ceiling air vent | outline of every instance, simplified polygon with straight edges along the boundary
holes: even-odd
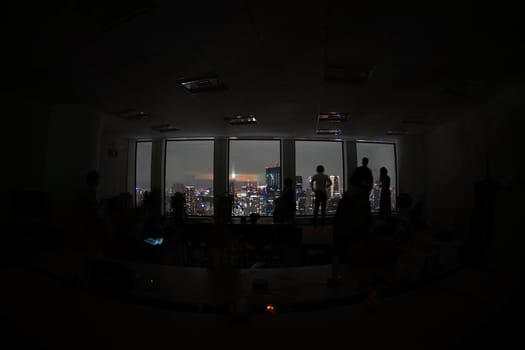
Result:
[[[407,131],[405,130],[388,130],[386,133],[386,135],[395,136],[399,136],[406,135],[407,133]]]
[[[317,129],[317,135],[340,135],[341,133],[341,129]]]
[[[223,90],[227,90],[227,87],[222,80],[221,81],[215,73],[209,73],[191,77],[183,77],[177,80],[178,85],[179,84],[189,92],[192,93],[197,93],[209,91]]]
[[[323,122],[336,123],[343,122],[347,120],[347,114],[342,113],[338,112],[321,112],[319,115],[318,120],[319,122]]]
[[[374,64],[364,63],[347,63],[343,64],[327,64],[325,67],[325,82],[333,82],[355,84],[365,84],[369,78],[374,67]]]
[[[171,126],[171,124],[164,124],[160,125],[157,125],[152,127],[152,129],[157,131],[160,132],[165,132],[180,131],[180,129],[175,127]]]
[[[257,122],[256,118],[252,115],[248,115],[246,116],[238,116],[231,118],[226,118],[226,121],[231,125],[243,125],[256,124]]]
[[[136,109],[126,109],[113,113],[113,114],[122,119],[127,120],[141,120],[148,119],[149,115],[144,112],[135,110]]]

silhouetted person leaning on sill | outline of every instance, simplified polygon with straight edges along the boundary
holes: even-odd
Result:
[[[328,176],[324,172],[325,168],[321,165],[316,168],[317,172],[312,178],[311,183],[311,187],[315,194],[314,209],[314,226],[317,226],[319,207],[321,207],[321,225],[324,225],[326,213],[326,205],[328,197],[327,194],[327,189],[332,186],[332,182]]]

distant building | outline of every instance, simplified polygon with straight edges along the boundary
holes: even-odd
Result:
[[[296,176],[296,196],[297,198],[301,196],[299,195],[302,194],[303,190],[303,180],[302,176]]]
[[[273,210],[273,203],[276,198],[280,196],[281,178],[281,170],[280,165],[276,167],[270,167],[266,168],[265,176],[266,182],[266,193],[267,197],[266,199],[269,206],[267,206],[267,211]]]
[[[332,175],[330,177],[331,182],[332,180],[332,185],[330,188],[329,198],[340,197],[341,194],[340,189],[340,176],[336,176]]]
[[[176,183],[172,185],[172,192],[173,194],[177,192],[184,193],[185,193],[185,188],[184,184],[180,183]]]

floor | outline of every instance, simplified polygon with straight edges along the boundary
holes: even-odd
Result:
[[[89,349],[111,347],[138,349],[170,348],[184,346],[195,348],[282,348],[292,346],[302,348],[352,347],[374,349],[389,346],[401,346],[406,349],[440,349],[457,347],[479,335],[479,331],[512,300],[513,289],[505,280],[476,271],[461,271],[447,279],[425,287],[396,295],[350,305],[303,312],[280,313],[263,315],[247,315],[243,318],[233,319],[230,314],[220,314],[176,311],[159,307],[148,307],[93,294],[24,268],[11,268],[2,270],[4,280],[9,282],[0,303],[5,324],[10,333],[5,338],[43,348]],[[507,339],[499,339],[499,345],[505,345]]]
[[[308,266],[299,268],[222,270],[146,264],[133,264],[125,269],[95,276],[86,256],[78,252],[61,250],[49,251],[38,254],[36,248],[23,258],[6,246],[0,270],[2,281],[0,304],[0,333],[3,348],[70,349],[118,348],[128,349],[203,348],[253,349],[284,348],[318,349],[335,347],[376,349],[395,346],[407,349],[460,349],[483,346],[508,348],[524,342],[521,335],[523,308],[522,290],[509,279],[480,270],[463,268],[449,270],[456,259],[451,244],[439,248],[442,266],[447,267],[440,278],[423,281],[419,278],[414,257],[399,262],[402,274],[379,275],[376,270],[372,279],[358,279],[370,275],[367,271],[345,270],[341,272],[342,284],[334,286],[328,282],[333,275],[332,265]],[[323,245],[332,240],[330,228],[307,228],[303,232],[303,245]],[[377,277],[402,276],[404,288],[390,288],[397,280]],[[132,281],[113,277],[122,275],[119,271],[132,271]],[[97,271],[109,271],[116,266],[110,260]],[[272,304],[275,312],[265,312],[263,307]]]

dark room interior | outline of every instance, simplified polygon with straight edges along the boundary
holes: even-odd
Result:
[[[525,241],[520,215],[524,213],[525,184],[521,142],[525,105],[523,25],[519,6],[500,2],[487,6],[477,2],[403,4],[366,2],[274,1],[67,0],[48,2],[10,2],[6,9],[4,95],[7,105],[2,138],[7,159],[2,165],[0,256],[3,279],[0,309],[2,348],[69,349],[120,348],[353,348],[458,349],[480,347],[501,348],[522,344],[523,284]]]

